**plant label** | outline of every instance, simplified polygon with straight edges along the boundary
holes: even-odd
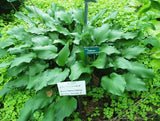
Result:
[[[84,55],[99,54],[99,47],[84,47]]]
[[[58,89],[60,96],[71,96],[82,95],[86,95],[86,86],[85,81],[76,81],[72,82],[63,82],[57,83]]]

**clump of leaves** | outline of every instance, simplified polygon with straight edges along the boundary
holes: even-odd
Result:
[[[52,120],[57,121],[62,121],[64,118],[69,116],[77,107],[77,100],[73,97],[59,97],[56,85],[59,82],[69,80],[73,81],[80,80],[86,80],[86,83],[89,83],[91,79],[91,74],[96,72],[101,74],[101,86],[109,92],[115,95],[122,95],[125,91],[130,91],[135,90],[140,91],[147,90],[143,81],[143,78],[152,78],[154,74],[151,69],[146,69],[144,65],[137,62],[136,57],[145,49],[137,46],[137,42],[139,41],[139,31],[137,30],[130,32],[123,32],[121,26],[106,23],[101,26],[95,26],[97,21],[101,19],[104,12],[101,12],[90,20],[92,21],[87,25],[84,24],[84,11],[79,9],[67,11],[62,7],[58,7],[53,3],[50,9],[45,12],[33,6],[26,6],[29,15],[25,15],[21,12],[17,12],[15,16],[25,21],[28,25],[28,27],[15,27],[8,31],[9,38],[4,41],[0,42],[0,57],[4,57],[8,54],[15,56],[15,58],[9,62],[0,64],[0,68],[6,68],[6,75],[10,80],[0,91],[0,95],[2,96],[8,93],[15,88],[34,89],[36,93],[36,96],[28,100],[21,111],[20,121],[28,121],[32,115],[37,109],[45,109],[44,120],[48,121]],[[87,57],[84,53],[84,47],[88,47],[91,46],[100,46],[99,54],[95,58],[92,55]]]

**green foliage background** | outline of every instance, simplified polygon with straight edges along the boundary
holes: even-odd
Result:
[[[155,48],[150,52],[150,49],[149,49],[143,53],[145,54],[139,57],[139,61],[144,64],[153,69],[156,75],[154,79],[146,80],[146,83],[149,90],[145,92],[134,92],[131,94],[129,93],[122,97],[113,96],[109,97],[112,98],[111,105],[105,104],[107,108],[104,108],[104,113],[108,119],[113,118],[113,107],[115,112],[119,117],[116,118],[121,118],[126,117],[132,120],[136,120],[136,118],[140,116],[140,118],[144,120],[153,119],[158,119],[160,116],[160,102],[159,104],[160,96],[159,98],[160,92],[159,86],[160,79],[159,74],[160,76],[160,69],[159,65],[154,63],[159,63],[159,55],[152,55],[154,59],[147,53],[155,52],[157,52],[157,48]],[[99,0],[98,3],[90,3],[89,8],[89,18],[93,17],[97,13],[104,8],[107,8],[107,12],[105,16],[108,16],[112,11],[119,10],[117,16],[114,20],[108,22],[120,23],[123,27],[124,31],[128,31],[131,29],[140,29],[137,23],[134,23],[134,21],[138,21],[138,14],[134,11],[139,7],[140,3],[138,1],[122,0],[114,0],[110,1],[106,0]],[[35,95],[32,90],[24,91],[15,89],[8,95],[4,97],[0,97],[0,116],[2,121],[11,120],[13,121],[19,119],[19,112],[23,106],[25,102]],[[40,0],[25,1],[25,5],[34,5],[44,10],[50,8],[52,1],[59,5],[64,6],[68,10],[72,8],[84,8],[84,0],[46,0],[48,1]],[[25,25],[25,23],[21,21],[16,18],[12,17],[13,19],[9,19],[11,15],[2,15],[0,18],[0,25],[1,25],[0,29],[3,36],[2,40],[7,39],[6,31],[16,25],[22,24]],[[0,77],[0,89],[9,81],[3,78],[4,72],[5,70],[1,69],[0,72],[1,76]],[[34,115],[36,120],[41,121],[43,116],[43,112],[37,111]],[[0,63],[2,62],[6,62],[13,57],[8,57],[6,58],[0,59]],[[159,28],[160,23],[155,23],[156,28]],[[151,31],[152,34],[158,31],[158,29],[153,32],[150,28],[148,31]],[[25,10],[22,4],[21,9],[22,11],[26,11]],[[3,21],[8,17],[7,22]],[[134,103],[134,99],[138,99]],[[101,24],[100,22],[96,24]],[[94,96],[94,92],[92,90],[93,94]]]

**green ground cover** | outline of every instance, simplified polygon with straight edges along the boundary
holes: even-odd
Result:
[[[156,76],[152,79],[146,79],[144,80],[148,89],[147,91],[140,91],[125,92],[123,96],[116,96],[106,92],[103,88],[99,86],[100,81],[98,75],[92,75],[92,81],[90,85],[87,89],[88,94],[81,99],[82,104],[82,108],[71,114],[71,116],[64,119],[68,121],[73,120],[77,121],[80,120],[92,121],[90,120],[152,120],[156,120],[160,119],[160,91],[159,87],[160,77],[160,68],[159,64],[160,60],[159,50],[159,46],[156,41],[151,42],[155,38],[151,38],[150,35],[155,36],[159,39],[159,28],[160,22],[158,21],[158,17],[159,11],[152,8],[146,10],[142,10],[141,14],[136,12],[141,8],[141,4],[144,8],[144,6],[150,4],[149,1],[141,1],[117,0],[107,1],[109,0],[99,0],[98,3],[89,3],[89,23],[93,17],[102,10],[106,7],[106,11],[101,19],[96,22],[95,26],[98,27],[104,24],[102,24],[101,20],[107,23],[114,24],[112,25],[120,24],[124,32],[129,32],[134,30],[138,30],[142,31],[141,35],[141,39],[148,38],[148,40],[145,44],[143,41],[138,44],[143,47],[147,44],[145,51],[139,56],[137,61],[144,64],[148,68],[152,69]],[[8,94],[8,95],[0,97],[0,116],[2,121],[10,120],[14,121],[18,119],[20,115],[20,111],[24,105],[26,101],[35,96],[35,92],[33,90],[29,90],[25,91],[21,89],[15,89]],[[33,5],[45,11],[51,7],[52,2],[55,2],[59,6],[64,6],[67,11],[71,9],[81,8],[82,10],[84,7],[84,1],[80,0],[50,0],[46,1],[40,0],[28,0],[21,6],[20,10],[25,13],[27,12],[24,6],[25,5]],[[28,26],[25,22],[14,17],[13,12],[8,15],[2,15],[0,18],[0,30],[3,37],[1,39],[2,41],[8,38],[7,31],[15,26],[19,26],[23,25],[27,28]],[[0,70],[0,88],[2,89],[4,86],[10,79],[6,79],[6,69],[2,68]],[[43,120],[45,110],[36,110],[31,120],[35,120],[39,121]],[[0,58],[0,63],[9,62],[14,56],[8,56],[4,58]],[[151,17],[154,16],[155,10],[157,13],[157,18]],[[156,28],[155,31],[153,25],[149,22],[152,22]],[[108,17],[110,19],[105,19]]]

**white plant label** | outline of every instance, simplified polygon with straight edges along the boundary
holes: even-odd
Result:
[[[60,96],[71,96],[82,95],[86,95],[86,86],[85,81],[76,81],[72,82],[63,82],[57,83],[58,89]]]

